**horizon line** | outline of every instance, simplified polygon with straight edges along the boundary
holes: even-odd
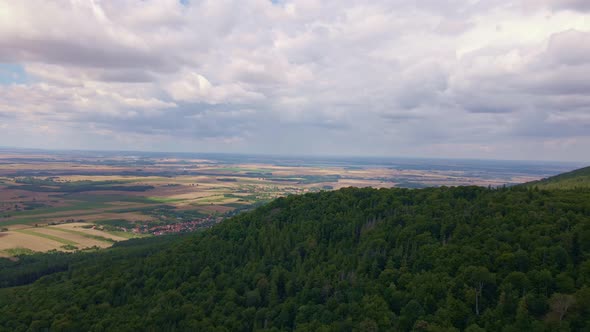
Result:
[[[435,160],[476,161],[511,162],[542,163],[577,164],[590,165],[590,161],[572,160],[515,159],[474,158],[466,157],[432,157],[414,156],[354,155],[328,154],[324,155],[318,154],[290,154],[268,153],[260,152],[256,153],[234,152],[207,152],[185,151],[162,151],[140,150],[121,150],[84,148],[86,149],[72,148],[68,149],[60,148],[53,149],[49,148],[16,147],[12,146],[0,146],[0,150],[22,150],[52,152],[93,152],[116,153],[143,153],[166,154],[224,155],[263,157],[311,158],[345,159],[347,158],[360,159],[364,158],[369,159],[393,159],[416,160]]]

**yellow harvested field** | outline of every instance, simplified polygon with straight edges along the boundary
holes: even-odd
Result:
[[[106,248],[111,246],[112,242],[95,237],[100,237],[117,241],[123,241],[128,239],[98,230],[83,228],[82,226],[93,225],[88,223],[72,223],[42,227],[32,227],[24,225],[15,225],[11,227],[16,231],[9,231],[0,233],[0,252],[4,250],[19,248],[29,249],[33,251],[42,252],[53,250],[64,251],[68,251],[63,248],[64,244],[60,239],[74,244],[78,249],[82,249],[94,247]],[[9,256],[5,252],[3,256]],[[47,237],[42,236],[47,234]]]
[[[91,235],[101,236],[107,238],[111,239],[115,241],[122,241],[127,240],[126,238],[114,235],[109,233],[94,229],[83,228],[83,226],[87,226],[92,224],[86,223],[68,223],[66,224],[56,225],[50,227],[60,228],[77,231],[78,232],[82,232]]]
[[[17,230],[22,229],[31,228],[31,225],[21,224],[13,224],[15,225],[11,225],[5,226],[10,230]]]
[[[85,222],[94,222],[103,220],[116,219],[124,219],[132,222],[141,221],[150,221],[155,219],[151,216],[135,212],[121,213],[112,213],[106,212],[104,213],[100,213],[87,215],[83,215],[75,220],[81,220]],[[58,222],[64,219],[63,217],[61,218],[53,218],[44,220],[47,222]]]
[[[35,228],[34,230],[35,232],[49,235],[61,238],[67,240],[75,242],[77,247],[80,249],[92,247],[96,246],[101,248],[110,247],[112,243],[105,241],[101,241],[84,236],[80,234],[77,234],[66,232],[58,228],[52,227],[44,227],[42,228]]]
[[[0,250],[10,249],[15,248],[24,248],[36,251],[42,252],[60,248],[63,244],[59,242],[44,238],[33,235],[10,231],[4,232],[0,238]]]

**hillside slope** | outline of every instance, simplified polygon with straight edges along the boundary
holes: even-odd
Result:
[[[565,189],[586,188],[590,188],[590,166],[544,179],[536,181],[525,183],[524,186],[529,187],[536,187],[540,189]]]
[[[208,230],[168,242],[152,249],[142,240],[141,247],[117,248],[72,263],[62,272],[50,274],[30,285],[0,289],[0,330],[17,331],[50,329],[57,331],[135,331],[139,330],[234,331],[460,331],[577,331],[590,325],[590,190],[537,191],[524,188],[490,189],[475,187],[454,188],[402,189],[347,189],[281,198],[252,212],[242,214]]]

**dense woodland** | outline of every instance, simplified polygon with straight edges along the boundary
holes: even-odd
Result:
[[[420,189],[347,189],[281,198],[253,211],[241,214],[210,229],[183,237],[133,240],[99,253],[41,255],[0,265],[3,287],[0,291],[0,329],[11,331],[34,331],[48,329],[56,331],[172,331],[462,331],[588,331],[590,327],[590,189],[549,190],[523,187],[493,189],[476,187]],[[41,277],[30,285],[15,286]]]
[[[586,167],[565,173],[545,179],[540,180],[531,182],[524,184],[524,186],[531,187],[535,187],[543,189],[569,189],[586,188],[590,188],[590,167]]]

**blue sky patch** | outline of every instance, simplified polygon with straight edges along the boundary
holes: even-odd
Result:
[[[28,81],[28,77],[22,65],[9,63],[0,63],[0,85],[6,85],[24,83]]]

